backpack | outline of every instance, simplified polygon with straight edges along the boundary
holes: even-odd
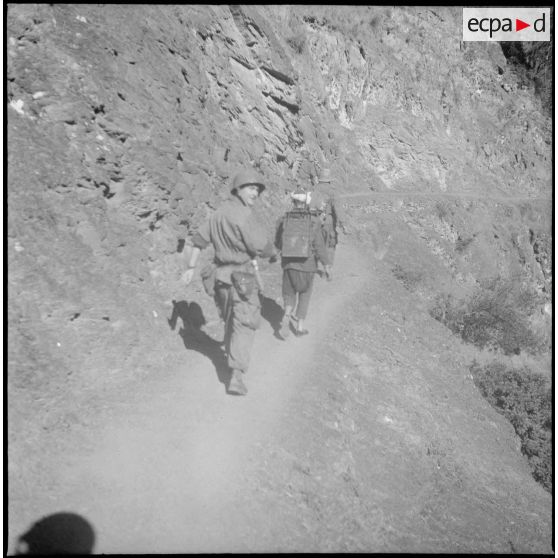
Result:
[[[283,220],[281,240],[281,249],[282,257],[307,258],[311,255],[312,231],[312,224],[310,211],[306,209],[294,209],[287,212]]]

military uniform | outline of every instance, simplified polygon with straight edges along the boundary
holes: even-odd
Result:
[[[330,263],[333,264],[336,246],[338,242],[338,234],[337,230],[338,218],[334,196],[330,196],[326,202],[326,206],[321,218],[322,224],[322,232],[327,250]]]
[[[313,186],[318,178],[320,168],[316,160],[305,157],[299,157],[294,161],[292,172],[294,180],[301,186],[305,188]]]
[[[322,226],[322,232],[329,257],[330,264],[333,265],[335,250],[338,240],[338,229],[341,225],[342,221],[342,216],[341,207],[336,198],[336,193],[329,177],[329,172],[326,168],[318,180],[318,183],[311,195],[311,207],[319,209]]]
[[[304,320],[307,314],[313,286],[314,277],[318,270],[318,260],[325,266],[329,265],[328,255],[321,231],[321,224],[317,215],[312,215],[311,255],[305,258],[281,257],[281,264],[283,271],[282,293],[285,307],[296,308],[296,318]],[[278,249],[282,248],[281,240],[285,217],[278,222],[275,244]]]
[[[202,249],[212,244],[215,251],[215,263],[217,267],[215,274],[215,300],[225,324],[225,347],[229,368],[247,372],[255,331],[259,326],[261,317],[258,289],[254,288],[246,299],[242,298],[233,284],[231,275],[235,272],[254,273],[251,260],[258,256],[271,257],[276,253],[272,243],[266,239],[266,231],[255,218],[250,207],[246,206],[238,197],[232,195],[230,199],[224,202],[194,235],[192,242],[195,247]]]

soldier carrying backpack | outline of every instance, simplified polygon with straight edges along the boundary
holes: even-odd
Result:
[[[308,330],[303,326],[307,315],[315,275],[318,271],[318,260],[324,266],[328,280],[331,280],[331,269],[318,215],[309,210],[310,196],[305,192],[296,192],[291,195],[293,202],[293,208],[280,219],[276,231],[275,247],[281,251],[281,265],[283,270],[282,291],[284,303],[284,314],[278,334],[282,339],[286,339],[290,334],[291,326],[296,336],[308,335]]]

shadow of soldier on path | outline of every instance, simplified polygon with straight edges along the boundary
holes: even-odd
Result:
[[[261,313],[262,317],[270,324],[274,332],[274,336],[280,339],[278,332],[280,328],[283,315],[284,312],[282,307],[274,300],[260,293]]]
[[[32,525],[28,531],[19,537],[15,555],[86,555],[92,553],[95,540],[95,533],[90,523],[78,514],[66,512],[61,512],[44,517]]]
[[[180,301],[173,300],[173,311],[171,317],[167,320],[172,331],[176,328],[178,318],[182,319],[182,325],[178,332],[184,343],[187,349],[194,350],[209,358],[214,365],[219,381],[226,386],[230,375],[227,365],[224,352],[221,344],[201,330],[201,326],[207,324],[201,308],[196,302]]]

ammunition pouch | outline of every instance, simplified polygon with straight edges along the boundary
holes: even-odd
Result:
[[[240,271],[235,271],[231,273],[231,279],[232,283],[238,294],[241,300],[245,301],[250,298],[257,288],[257,283],[255,275],[251,273]]]
[[[232,298],[232,309],[233,319],[240,324],[250,329],[255,330],[259,327],[261,319],[261,307],[259,298],[255,292],[253,294],[248,300],[241,299],[236,289]]]

